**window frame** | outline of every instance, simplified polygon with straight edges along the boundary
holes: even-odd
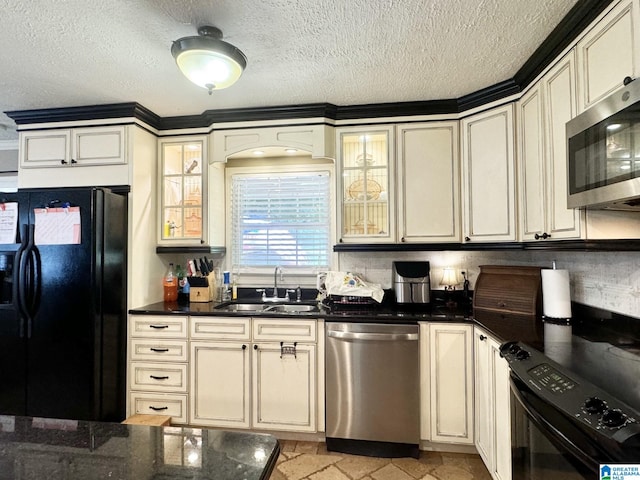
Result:
[[[234,175],[305,174],[316,172],[326,172],[329,176],[329,238],[327,255],[329,264],[328,268],[312,267],[292,267],[282,266],[284,278],[283,286],[310,286],[315,287],[317,273],[332,269],[336,258],[332,245],[336,230],[335,179],[335,168],[333,163],[286,164],[278,165],[274,162],[268,165],[252,166],[228,166],[225,170],[226,200],[227,207],[226,224],[226,240],[227,250],[226,261],[227,269],[235,274],[240,285],[254,284],[258,283],[261,287],[267,280],[267,286],[272,286],[275,265],[267,267],[254,267],[238,266],[233,255],[233,221],[231,213],[232,207],[232,188]]]

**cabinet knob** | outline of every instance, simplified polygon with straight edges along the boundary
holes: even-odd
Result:
[[[71,164],[77,164],[77,161],[75,159],[71,159]]]
[[[540,235],[536,233],[534,236],[535,239],[537,240],[542,239],[546,239],[551,237],[551,235],[545,232],[541,235]]]
[[[487,337],[481,334],[479,337],[480,340],[483,341],[487,338]]]
[[[67,161],[63,159],[62,161],[61,159],[61,164],[64,165],[68,164],[67,163]]]
[[[470,237],[466,236],[465,235],[464,240],[467,242],[471,241]]]
[[[254,350],[258,350],[258,345],[255,345],[253,346]]]
[[[401,240],[401,242],[404,242],[402,243],[406,242],[405,237],[402,237]]]
[[[242,346],[242,350],[246,350],[247,347],[248,346],[243,344]]]

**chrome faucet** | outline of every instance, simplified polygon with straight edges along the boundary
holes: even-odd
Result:
[[[261,301],[266,302],[273,302],[284,301],[286,302],[290,300],[289,293],[287,289],[285,297],[279,297],[278,286],[278,272],[282,278],[283,272],[281,266],[276,266],[274,270],[274,279],[273,294],[270,298],[266,294],[266,289],[259,289],[258,291],[262,293]]]
[[[277,276],[279,272],[281,276],[281,280],[282,280],[282,276],[283,274],[282,269],[280,266],[276,266],[274,270],[274,282],[273,297],[277,299],[278,297]]]

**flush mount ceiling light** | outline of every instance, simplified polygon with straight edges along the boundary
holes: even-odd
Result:
[[[210,26],[203,26],[197,29],[199,36],[183,37],[173,42],[171,52],[178,66],[184,75],[195,84],[207,89],[210,95],[214,89],[223,89],[232,85],[238,80],[246,66],[247,58],[237,47],[221,40],[222,32],[218,28]]]

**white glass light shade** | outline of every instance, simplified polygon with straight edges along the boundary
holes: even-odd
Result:
[[[451,268],[445,268],[443,271],[443,275],[439,285],[450,287],[457,285],[459,283],[455,269]]]
[[[197,85],[209,90],[209,95],[214,90],[227,88],[235,83],[240,77],[246,65],[246,58],[242,52],[234,46],[221,40],[222,32],[214,27],[201,27],[198,31],[201,36],[186,37],[175,41],[172,46],[171,51],[179,68],[188,79]]]

